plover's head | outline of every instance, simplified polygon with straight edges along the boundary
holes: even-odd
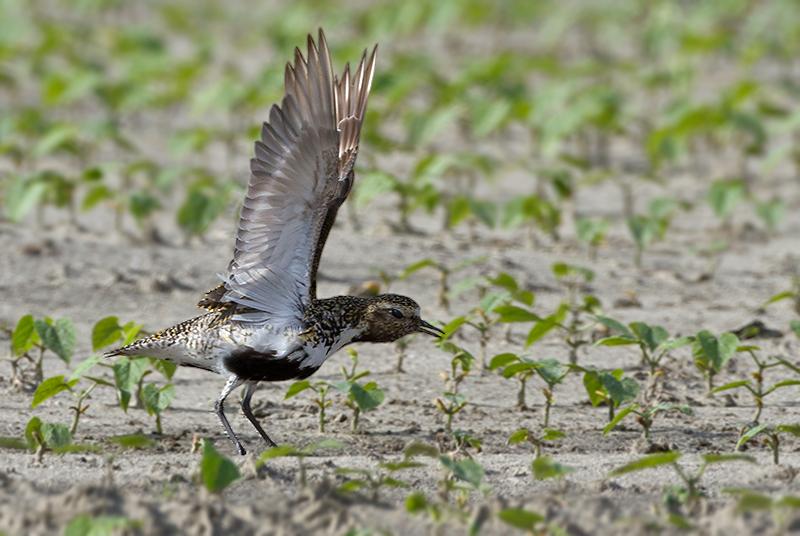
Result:
[[[359,339],[366,342],[391,342],[411,333],[419,332],[438,337],[443,334],[441,329],[421,319],[420,314],[420,306],[413,300],[404,296],[393,294],[382,294],[370,299],[361,321],[364,331]]]

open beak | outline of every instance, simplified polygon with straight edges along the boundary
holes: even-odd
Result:
[[[436,337],[440,337],[444,335],[444,331],[437,327],[423,320],[421,320],[419,325],[417,331]]]

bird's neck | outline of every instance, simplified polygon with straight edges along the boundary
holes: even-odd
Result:
[[[363,321],[365,312],[372,299],[368,297],[348,296],[336,296],[330,298],[314,300],[306,310],[305,321],[309,334],[312,338],[311,342],[328,346],[338,349],[352,342],[357,342],[363,335]]]

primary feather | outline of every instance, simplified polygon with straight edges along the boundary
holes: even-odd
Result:
[[[341,78],[334,76],[325,35],[320,29],[318,46],[309,35],[307,58],[296,48],[293,63],[288,63],[285,72],[285,95],[280,106],[273,106],[262,129],[261,140],[255,143],[255,157],[251,161],[251,175],[239,221],[233,258],[223,279],[224,289],[204,298],[201,306],[213,308],[225,303],[236,304],[246,309],[237,313],[236,320],[259,322],[269,319],[274,326],[296,327],[301,325],[305,308],[316,298],[315,277],[321,253],[339,207],[345,200],[353,185],[353,168],[375,64],[377,45],[369,56],[365,51],[354,76],[347,65]]]

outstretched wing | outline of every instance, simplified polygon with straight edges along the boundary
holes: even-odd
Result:
[[[251,161],[251,175],[239,221],[233,258],[224,277],[224,289],[213,291],[200,303],[205,306],[228,303],[243,306],[248,311],[238,315],[239,319],[249,321],[269,320],[276,325],[297,325],[302,318],[304,309],[316,296],[315,281],[320,255],[338,209],[351,190],[360,132],[372,79],[377,46],[368,57],[365,51],[357,70],[352,75],[348,64],[340,80],[333,73],[325,35],[319,30],[319,48],[309,35],[307,59],[296,48],[294,62],[287,64],[285,72],[285,95],[280,106],[273,106],[261,134],[261,140],[255,143],[255,157]]]

